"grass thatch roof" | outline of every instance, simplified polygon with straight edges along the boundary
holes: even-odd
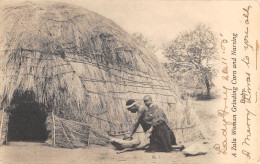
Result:
[[[29,3],[25,3],[12,5],[1,7],[0,12],[0,95],[1,108],[5,108],[10,105],[14,96],[30,91],[32,98],[36,101],[43,105],[49,110],[53,110],[56,115],[60,117],[85,122],[104,130],[117,131],[128,130],[129,126],[132,122],[132,116],[125,108],[125,102],[128,98],[141,99],[147,94],[151,95],[156,103],[160,105],[168,112],[174,109],[177,98],[176,93],[177,91],[171,83],[166,71],[156,58],[150,51],[146,49],[112,21],[86,9],[63,3]]]

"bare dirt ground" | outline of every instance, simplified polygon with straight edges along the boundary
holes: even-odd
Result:
[[[105,147],[92,146],[87,148],[73,149],[56,148],[45,146],[41,143],[23,142],[13,142],[8,146],[4,146],[0,147],[0,164],[60,164],[80,164],[87,163],[89,164],[96,163],[100,164],[105,163],[132,163],[136,164],[139,163],[164,163],[162,164],[171,163],[184,163],[182,164],[191,163],[195,164],[198,163],[217,163],[214,158],[215,156],[215,151],[213,151],[213,142],[209,141],[205,146],[207,146],[209,150],[206,155],[194,156],[185,157],[182,152],[176,151],[169,153],[146,153],[141,150],[131,152],[127,152],[120,154],[116,154],[116,152],[111,146]],[[216,123],[216,109],[214,109],[214,105],[217,100],[213,100],[209,101],[197,101],[195,104],[197,112],[202,122],[206,127],[210,134],[214,134],[214,129],[213,131],[211,127]],[[185,143],[186,146],[192,143]]]

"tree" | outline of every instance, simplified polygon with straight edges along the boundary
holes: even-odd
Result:
[[[133,33],[132,36],[134,38],[146,48],[150,51],[153,53],[151,54],[155,54],[158,49],[156,47],[152,42],[151,40],[146,37],[141,33]]]
[[[168,46],[164,49],[164,54],[168,59],[170,63],[167,63],[166,66],[169,69],[171,76],[180,77],[186,79],[190,83],[194,82],[188,79],[194,79],[194,75],[198,77],[198,83],[202,80],[206,88],[207,96],[210,97],[211,95],[210,90],[212,85],[212,78],[216,73],[216,68],[214,67],[214,63],[217,59],[216,38],[212,31],[204,25],[197,25],[194,30],[184,32],[180,34],[177,38],[170,42]],[[182,70],[182,74],[178,71]]]

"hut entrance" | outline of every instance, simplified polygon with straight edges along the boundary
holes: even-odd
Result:
[[[47,140],[48,136],[45,124],[46,118],[47,116],[41,106],[36,102],[31,100],[31,96],[30,94],[24,95],[25,94],[18,96],[14,97],[13,102],[13,103],[15,107],[10,113],[8,127],[8,140],[11,141],[29,141],[42,142],[46,140]]]

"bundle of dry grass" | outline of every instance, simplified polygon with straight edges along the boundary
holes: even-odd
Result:
[[[100,132],[98,132],[90,127],[90,126],[84,123],[71,120],[68,120],[57,117],[57,116],[49,115],[46,121],[47,129],[49,132],[49,136],[48,141],[44,142],[51,146],[66,147],[66,148],[85,147],[89,145],[90,144],[101,145],[103,146],[108,144],[109,142],[109,138],[104,133]]]
[[[68,120],[85,123],[92,129],[98,129],[103,132],[108,131],[112,133],[119,133],[123,131],[128,131],[133,121],[134,116],[125,110],[125,103],[127,99],[132,98],[140,100],[147,94],[151,95],[157,104],[161,106],[169,117],[174,128],[179,126],[186,127],[190,126],[187,121],[186,113],[188,112],[177,105],[178,99],[178,90],[172,85],[171,81],[162,65],[150,51],[146,49],[123,30],[113,22],[95,13],[79,7],[63,3],[35,3],[29,2],[27,3],[11,5],[2,7],[0,11],[0,77],[1,82],[0,87],[0,95],[1,109],[6,108],[12,104],[12,100],[15,94],[23,93],[29,91],[34,93],[33,99],[44,107],[47,112],[53,111],[56,117]],[[66,125],[68,128],[71,124]],[[82,139],[81,143],[85,144]]]

